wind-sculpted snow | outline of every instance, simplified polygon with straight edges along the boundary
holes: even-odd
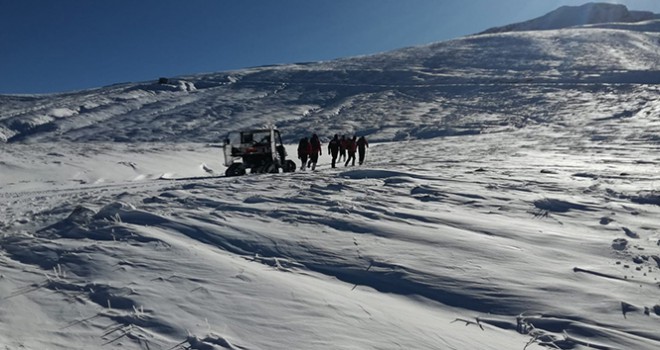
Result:
[[[660,212],[655,192],[658,158],[653,144],[621,139],[585,138],[579,143],[560,141],[549,143],[538,141],[559,131],[550,126],[530,131],[524,129],[503,135],[476,135],[445,139],[372,144],[366,166],[331,169],[324,155],[318,171],[189,180],[161,180],[159,173],[200,176],[206,171],[194,165],[196,160],[221,173],[220,160],[205,159],[215,149],[186,145],[169,150],[163,145],[135,144],[130,148],[114,150],[99,146],[85,149],[62,143],[56,157],[81,167],[97,166],[121,171],[105,174],[105,182],[90,181],[71,188],[65,177],[68,168],[52,164],[40,149],[27,147],[9,155],[10,159],[34,159],[23,167],[58,175],[43,183],[38,176],[24,177],[31,184],[5,183],[0,196],[12,206],[0,212],[2,259],[1,343],[16,347],[60,349],[80,348],[191,349],[353,348],[468,349],[655,349],[660,345],[658,299],[660,254],[657,216]],[[639,115],[603,123],[632,123]],[[153,174],[132,180],[141,170]]]

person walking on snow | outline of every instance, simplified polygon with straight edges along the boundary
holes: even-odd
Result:
[[[370,147],[369,146],[367,141],[365,137],[361,136],[357,141],[357,145],[359,158],[359,165],[361,165],[364,163],[366,152],[366,148]]]
[[[342,135],[340,142],[339,156],[338,160],[341,162],[342,161],[346,161],[346,151],[348,144],[348,140],[345,135]]]
[[[337,134],[335,134],[332,140],[329,142],[328,147],[328,153],[330,153],[332,157],[332,161],[331,164],[332,168],[335,168],[335,165],[340,148],[340,142]]]
[[[348,153],[348,157],[345,163],[345,166],[348,166],[349,163],[352,159],[352,166],[356,165],[355,164],[355,155],[357,147],[356,138],[354,135],[352,139],[348,141],[347,151]]]
[[[303,171],[304,170],[307,163],[308,157],[310,156],[311,152],[311,145],[307,137],[303,137],[300,141],[299,143],[298,150],[298,157],[301,161],[301,171]]]
[[[315,170],[316,164],[317,164],[319,155],[322,155],[322,150],[321,143],[317,135],[317,134],[314,133],[311,138],[310,140],[311,148],[310,159],[308,165],[313,170]]]

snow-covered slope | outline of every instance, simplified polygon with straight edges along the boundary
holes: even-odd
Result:
[[[480,35],[369,56],[317,63],[266,67],[173,79],[171,84],[146,83],[117,85],[94,90],[43,96],[0,96],[0,135],[9,141],[123,141],[214,142],[221,140],[227,131],[273,123],[281,128],[286,139],[292,142],[314,130],[327,137],[335,133],[365,133],[375,140],[386,141],[494,131],[536,123],[552,123],[565,116],[591,107],[574,98],[600,89],[613,90],[615,94],[595,94],[601,110],[615,110],[613,114],[634,112],[621,110],[622,102],[646,95],[644,85],[660,82],[660,21],[652,21],[625,30],[587,28]],[[639,102],[640,110],[647,99],[643,97]]]
[[[575,137],[572,127],[536,127],[513,132],[372,145],[364,166],[332,169],[325,155],[317,172],[176,181],[158,180],[159,172],[182,176],[202,175],[207,167],[221,174],[220,162],[208,158],[214,151],[197,145],[99,144],[7,145],[3,153],[3,175],[11,168],[16,176],[2,184],[0,279],[0,342],[12,349],[400,349],[624,349],[651,350],[660,347],[659,243],[658,143],[621,140],[610,126],[623,126],[630,132],[659,124],[657,118],[633,116],[589,125],[599,137]]]
[[[655,19],[660,19],[660,15],[645,11],[629,11],[625,5],[606,3],[589,3],[579,6],[564,6],[543,16],[527,21],[489,29],[483,32],[483,34],[489,33],[558,29],[592,24],[613,23],[631,23],[645,21]]]
[[[0,143],[0,342],[6,349],[242,349],[435,349],[486,350],[591,349],[648,350],[660,348],[660,223],[660,181],[659,21],[612,24],[557,30],[479,35],[376,55],[326,62],[268,67],[176,78],[164,83],[121,84],[92,90],[41,96],[0,96],[0,131],[8,143]],[[366,133],[371,142],[365,165],[331,168],[326,148],[316,171],[225,178],[221,151],[216,146],[226,132],[275,122],[290,143],[287,154],[294,155],[296,138],[316,131],[324,140],[335,133]]]

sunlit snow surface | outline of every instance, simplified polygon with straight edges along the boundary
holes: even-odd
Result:
[[[657,147],[644,143],[578,140],[574,143],[542,142],[549,130],[540,130],[372,145],[365,166],[329,168],[327,155],[317,171],[178,181],[157,179],[161,177],[212,176],[223,171],[219,149],[199,144],[171,146],[154,144],[81,146],[74,144],[53,144],[51,154],[36,146],[4,146],[2,177],[2,243],[0,340],[10,348],[51,349],[92,348],[164,349],[189,347],[197,349],[506,349],[540,348],[544,342],[565,350],[579,343],[602,349],[656,349],[660,344],[658,245],[660,239]]]
[[[187,77],[168,84],[121,84],[94,90],[42,96],[0,96],[0,140],[0,188],[0,345],[12,349],[454,349],[458,350],[589,349],[643,350],[660,348],[660,109],[658,81],[660,74],[660,20],[636,25],[611,25],[631,30],[586,28],[476,36],[370,56],[321,63],[280,66]],[[372,144],[364,166],[332,168],[325,152],[316,171],[224,178],[222,151],[217,146],[227,131],[257,127],[276,122],[294,155],[294,141],[316,131],[325,143],[334,134],[366,133]]]

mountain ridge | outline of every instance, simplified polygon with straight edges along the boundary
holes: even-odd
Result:
[[[597,3],[593,2],[578,6],[563,6],[540,17],[526,21],[488,29],[478,34],[487,34],[517,31],[542,30],[546,30],[559,29],[587,25],[609,23],[634,23],[656,19],[660,19],[660,14],[656,14],[648,11],[630,11],[625,5],[605,3]]]

